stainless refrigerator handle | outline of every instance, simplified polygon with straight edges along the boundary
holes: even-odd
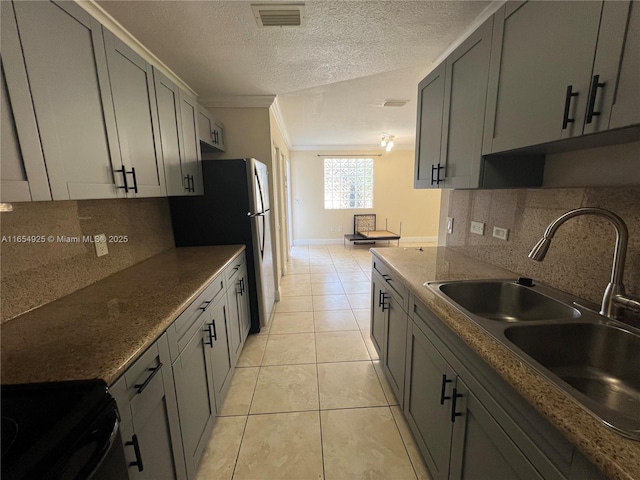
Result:
[[[251,218],[255,217],[262,216],[266,213],[270,211],[270,209],[267,209],[262,212],[254,213],[249,212],[248,211],[247,216]]]

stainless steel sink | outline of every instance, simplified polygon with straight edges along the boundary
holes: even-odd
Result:
[[[623,422],[625,426],[624,430],[635,430],[636,434],[640,434],[640,337],[622,328],[616,326],[596,323],[566,323],[562,324],[530,325],[507,328],[504,332],[506,339],[529,356],[556,378],[549,378],[556,383],[558,379],[572,387],[589,400],[589,407],[606,422],[614,427]]]
[[[605,424],[627,437],[640,440],[640,331],[582,306],[584,301],[568,294],[540,284],[529,287],[505,280],[474,280],[472,281],[428,282],[424,285],[461,311],[520,359],[579,402],[585,409]]]
[[[536,291],[537,286],[531,287],[521,285],[511,281],[463,281],[459,282],[448,282],[439,284],[438,288],[442,293],[465,310],[480,317],[493,320],[512,322],[557,319],[572,319],[580,317],[580,313],[577,309],[553,299]]]

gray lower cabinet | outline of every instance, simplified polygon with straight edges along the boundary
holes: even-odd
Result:
[[[109,389],[116,400],[121,418],[121,433],[130,479],[167,480],[187,478],[180,434],[180,422],[175,394],[174,380],[172,374],[167,337],[164,333]]]
[[[114,171],[121,163],[101,25],[83,9],[73,2],[32,2],[18,1],[12,3],[20,39],[27,77],[53,200],[100,198],[115,198],[123,195],[115,184]]]
[[[488,478],[499,480],[532,479],[540,480],[544,478],[505,432],[502,427],[492,416],[419,326],[419,322],[413,321],[408,335],[406,396],[405,413],[423,456],[434,479],[470,479],[484,480]]]
[[[249,300],[247,288],[247,276],[246,265],[243,256],[238,261],[229,271],[227,294],[227,299],[229,322],[229,352],[231,357],[232,365],[235,365],[244,345],[250,327],[249,308]]]
[[[118,140],[123,166],[115,171],[126,186],[125,192],[128,197],[141,197],[166,196],[165,178],[162,164],[161,147],[152,66],[108,30],[103,28],[104,40],[117,129]]]
[[[373,344],[381,360],[384,360],[384,351],[383,347],[384,343],[385,323],[385,313],[382,308],[385,293],[384,284],[385,283],[381,276],[375,272],[373,272],[371,282],[372,280],[372,293],[370,311],[371,318],[370,325],[370,336]]]
[[[197,322],[198,329],[172,365],[175,382],[177,402],[180,415],[180,425],[188,478],[195,478],[199,461],[208,442],[216,414],[216,404],[213,366],[211,360],[210,347],[211,341],[208,321]]]
[[[404,403],[405,389],[405,356],[408,320],[408,316],[406,311],[409,297],[408,290],[397,279],[387,267],[374,257],[372,263],[371,329],[370,334],[391,387],[400,405]]]
[[[226,302],[220,302],[217,306],[212,309],[209,317],[206,322],[207,333],[209,337],[208,342],[209,347],[208,356],[212,368],[213,382],[215,388],[216,412],[220,413],[227,392],[230,384],[233,371],[232,360],[229,341],[229,332],[231,324],[228,312],[228,308]]]

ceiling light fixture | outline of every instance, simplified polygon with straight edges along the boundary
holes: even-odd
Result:
[[[382,137],[380,145],[382,147],[386,147],[386,151],[389,152],[393,148],[394,144],[394,140],[395,136],[387,134],[382,134]]]

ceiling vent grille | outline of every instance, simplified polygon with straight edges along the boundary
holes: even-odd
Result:
[[[252,8],[254,16],[259,27],[275,27],[298,26],[302,26],[304,22],[304,3],[289,3],[287,4],[252,4]]]

